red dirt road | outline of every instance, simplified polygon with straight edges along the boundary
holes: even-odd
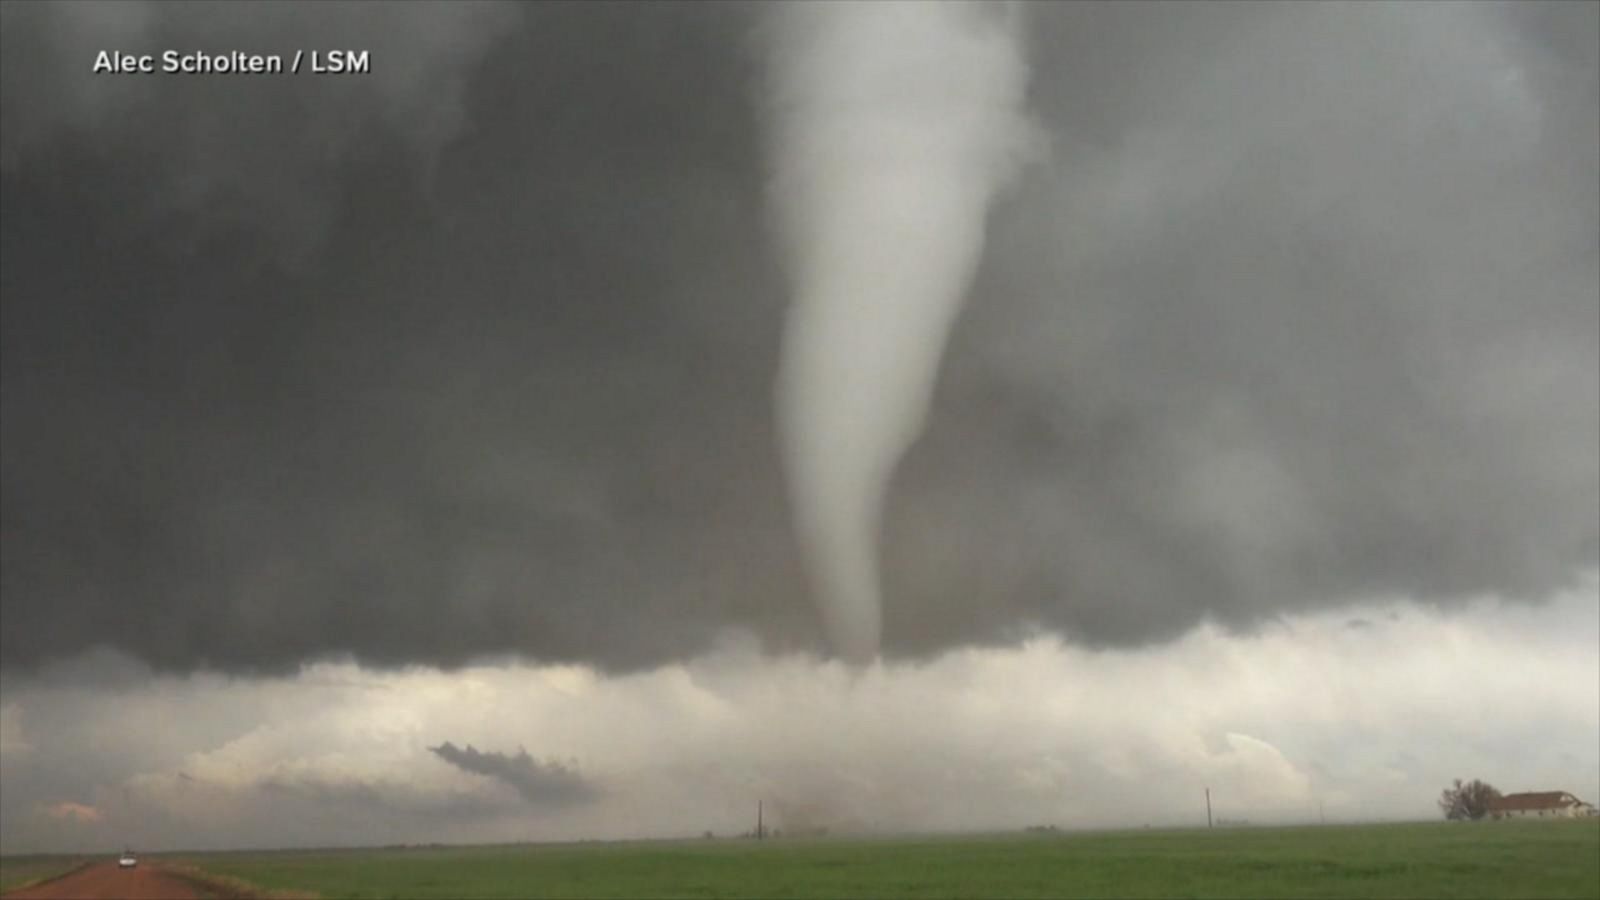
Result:
[[[192,883],[145,862],[133,869],[123,870],[113,861],[90,866],[63,877],[5,895],[5,900],[96,900],[101,897],[110,900],[200,900],[206,896]]]

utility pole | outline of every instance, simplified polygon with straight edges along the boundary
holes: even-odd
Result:
[[[758,822],[756,832],[756,836],[758,840],[764,840],[764,834],[763,801],[758,800]]]
[[[1205,791],[1208,828],[1213,827],[1211,803],[1209,787],[1205,787]]]

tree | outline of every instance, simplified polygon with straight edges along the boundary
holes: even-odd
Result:
[[[1454,780],[1453,786],[1443,789],[1438,804],[1448,820],[1475,820],[1483,818],[1488,812],[1492,801],[1500,797],[1500,792],[1490,784],[1475,779],[1467,783],[1458,778]]]

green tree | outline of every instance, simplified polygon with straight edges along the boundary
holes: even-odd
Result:
[[[1453,786],[1443,789],[1438,803],[1446,818],[1450,820],[1475,820],[1483,818],[1488,812],[1492,801],[1500,797],[1500,792],[1490,784],[1476,779],[1466,783],[1459,778],[1454,780]]]

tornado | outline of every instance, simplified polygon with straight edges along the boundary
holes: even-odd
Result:
[[[768,84],[769,203],[790,293],[776,387],[777,429],[797,537],[825,629],[838,656],[865,664],[878,654],[882,623],[878,541],[885,495],[895,468],[923,428],[942,354],[981,257],[989,205],[1039,143],[1025,110],[1027,74],[1019,8],[985,3],[795,3],[775,12]]]

